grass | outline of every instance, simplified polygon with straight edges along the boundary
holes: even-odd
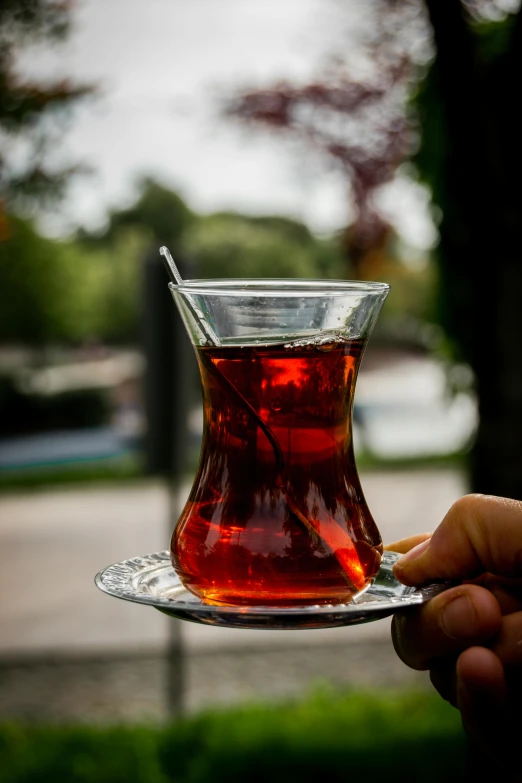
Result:
[[[452,468],[457,468],[462,470],[466,470],[469,457],[469,452],[463,450],[446,454],[425,455],[423,456],[392,457],[388,458],[376,455],[368,451],[358,452],[356,456],[357,467],[359,471],[382,470],[416,470]]]
[[[100,482],[107,483],[144,477],[143,460],[137,455],[130,455],[124,458],[111,459],[80,463],[76,462],[35,468],[0,471],[0,493],[24,490],[71,485],[87,485]],[[466,452],[420,457],[394,458],[388,459],[376,456],[366,451],[358,454],[356,459],[358,471],[397,470],[413,470],[453,468],[466,470],[468,456]],[[195,475],[199,459],[193,459],[185,478],[190,479]]]
[[[10,725],[0,726],[0,778],[3,783],[218,783],[288,783],[370,781],[431,783],[465,779],[465,747],[457,713],[437,697],[424,694],[335,694],[323,691],[295,704],[279,706],[253,706],[204,713],[163,728],[145,727],[121,728],[53,727]]]
[[[144,477],[142,459],[135,455],[129,455],[122,458],[91,461],[66,463],[13,470],[0,471],[0,493],[42,488],[72,485],[78,484],[83,485],[111,482],[140,478]]]

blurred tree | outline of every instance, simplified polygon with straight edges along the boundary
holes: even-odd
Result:
[[[68,33],[72,3],[68,0],[1,0],[0,5],[0,242],[6,219],[2,207],[2,201],[6,207],[33,205],[62,194],[65,185],[70,176],[78,167],[65,167],[51,161],[54,141],[50,118],[69,109],[78,99],[92,93],[92,86],[73,84],[70,80],[48,81],[26,77],[20,74],[17,65],[17,56],[31,45],[62,38]]]
[[[28,221],[10,215],[8,223],[8,233],[0,243],[0,277],[2,281],[2,305],[0,309],[0,342],[17,342],[41,345],[62,337],[63,307],[70,287],[64,255],[59,243],[41,237]]]
[[[367,256],[379,256],[389,237],[389,226],[376,207],[375,196],[379,188],[393,178],[399,164],[415,153],[416,128],[422,142],[414,160],[432,190],[434,204],[440,209],[440,298],[443,322],[460,356],[469,362],[474,372],[479,402],[480,423],[471,461],[473,490],[522,498],[522,359],[517,346],[522,332],[522,267],[520,263],[521,161],[519,142],[521,127],[516,97],[522,57],[522,15],[519,4],[490,0],[424,0],[423,6],[413,0],[378,0],[373,45],[375,67],[369,76],[350,78],[343,66],[322,81],[300,87],[283,82],[270,89],[244,91],[231,102],[227,112],[236,117],[302,138],[340,164],[350,183],[355,216],[345,235],[345,249],[356,270],[368,269]],[[422,84],[417,103],[417,121],[408,115],[407,96],[423,72],[411,67],[417,61],[404,33],[409,23],[424,11],[432,36],[433,62]]]
[[[10,215],[8,221],[9,234],[0,244],[0,278],[2,282],[2,305],[0,309],[0,342],[26,343],[35,346],[44,346],[49,343],[81,343],[87,341],[128,341],[136,339],[138,333],[139,309],[140,260],[145,250],[144,238],[131,229],[123,230],[112,248],[88,249],[75,242],[58,241],[42,237],[28,220]]]
[[[80,229],[77,235],[78,240],[91,247],[107,247],[112,245],[130,228],[139,232],[148,239],[150,245],[156,250],[162,245],[167,245],[175,255],[179,257],[183,234],[196,221],[197,217],[178,194],[149,177],[143,177],[138,184],[138,196],[135,202],[128,208],[110,211],[106,225],[100,232],[90,233]]]
[[[303,224],[293,220],[277,217],[251,217],[233,213],[218,213],[200,218],[184,235],[183,248],[187,256],[195,259],[199,276],[205,277],[337,277],[343,267],[342,258],[334,242],[316,239]]]
[[[132,341],[139,337],[140,294],[143,259],[152,245],[155,253],[161,243],[167,243],[192,268],[197,267],[203,277],[264,277],[269,276],[340,277],[344,269],[344,262],[336,241],[316,238],[301,222],[277,216],[248,216],[232,213],[221,213],[205,216],[195,214],[177,194],[147,178],[135,204],[126,209],[110,212],[105,229],[95,234],[80,230],[76,239],[59,241],[41,237],[30,220],[10,215],[8,229],[0,246],[0,271],[3,305],[0,309],[0,342],[19,342],[42,346],[50,342],[80,343],[84,341]],[[162,290],[167,297],[166,278],[161,267]]]
[[[398,167],[413,150],[415,138],[412,125],[404,110],[405,87],[413,78],[414,72],[408,50],[408,40],[397,35],[389,46],[390,30],[408,23],[417,13],[412,4],[392,2],[373,15],[374,26],[373,39],[366,42],[367,56],[372,68],[363,75],[352,72],[344,62],[338,61],[316,81],[299,85],[283,81],[267,89],[243,90],[230,100],[225,110],[228,115],[247,123],[257,125],[284,134],[317,151],[326,162],[334,164],[345,176],[353,219],[340,238],[347,265],[344,276],[349,272],[361,277],[363,265],[368,265],[369,257],[384,251],[393,234],[387,218],[377,205],[375,197],[379,189],[394,178]]]
[[[522,278],[520,220],[522,212],[522,154],[519,147],[522,127],[517,101],[522,62],[522,13],[519,9],[507,17],[492,0],[466,3],[425,0],[438,53],[419,97],[422,144],[416,159],[419,167],[432,189],[434,202],[441,208],[439,258],[441,275],[441,301],[444,326],[474,370],[479,402],[480,424],[471,462],[474,490],[522,499],[522,357],[519,346],[522,335]]]
[[[86,248],[74,240],[63,244],[62,249],[70,278],[74,278],[69,293],[69,305],[64,309],[62,323],[64,336],[68,341],[81,342],[92,340],[113,343],[130,343],[138,341],[140,320],[141,261],[147,249],[146,238],[135,228],[130,227],[121,232],[110,248]]]

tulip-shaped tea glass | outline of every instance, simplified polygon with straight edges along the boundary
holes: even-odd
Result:
[[[220,604],[286,606],[345,603],[366,587],[379,569],[382,547],[381,537],[364,499],[354,460],[351,415],[356,379],[363,352],[389,287],[383,283],[268,279],[188,281],[169,287],[195,348],[203,386],[204,426],[200,463],[192,489],[172,536],[171,553],[174,568],[186,588],[206,602]]]

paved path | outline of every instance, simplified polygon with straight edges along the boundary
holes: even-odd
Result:
[[[209,707],[226,706],[246,701],[271,702],[298,698],[316,688],[326,685],[335,690],[424,689],[431,687],[427,673],[413,671],[404,666],[395,655],[388,634],[386,638],[367,641],[345,639],[344,643],[296,645],[250,648],[239,645],[225,649],[197,650],[185,656],[182,665],[184,687],[182,697],[183,710],[192,713]],[[165,721],[170,715],[167,697],[168,665],[166,656],[157,651],[136,655],[107,655],[72,657],[53,657],[0,660],[0,721],[7,718],[61,723],[74,722],[104,723]]]
[[[0,607],[0,655],[20,653],[128,651],[140,649],[155,650],[167,643],[169,621],[157,612],[105,596],[93,587],[93,577],[98,570],[114,561],[167,548],[169,539],[169,499],[167,489],[159,482],[140,482],[110,487],[39,491],[0,496],[0,593],[3,597]],[[455,471],[367,473],[362,478],[365,494],[385,541],[391,541],[415,532],[433,529],[454,500],[466,491],[463,477]],[[385,622],[355,628],[294,633],[227,630],[183,624],[183,639],[189,649],[206,649],[213,647],[272,645],[278,643],[324,643],[327,637],[334,639],[383,635]]]
[[[0,496],[0,716],[114,720],[165,716],[165,653],[174,622],[147,608],[115,600],[97,591],[92,577],[102,567],[120,559],[167,548],[169,537],[169,495],[163,484],[148,481],[116,486],[30,492]],[[389,619],[365,625],[324,631],[272,632],[218,629],[178,622],[185,651],[185,703],[189,709],[251,697],[288,696],[300,692],[312,682],[326,679],[337,686],[418,684],[423,676],[408,671],[394,656],[389,639]],[[463,475],[451,470],[362,474],[365,494],[386,542],[435,527],[451,504],[466,491]]]

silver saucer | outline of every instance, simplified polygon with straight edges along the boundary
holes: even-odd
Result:
[[[393,552],[384,552],[379,572],[371,584],[348,604],[334,605],[309,605],[297,607],[249,606],[219,606],[207,604],[186,590],[173,570],[168,552],[164,551],[121,561],[100,571],[95,578],[96,585],[104,592],[118,598],[151,606],[173,617],[208,625],[252,629],[304,629],[336,627],[373,621],[388,616],[401,609],[422,604],[449,587],[449,583],[428,585],[420,588],[406,587],[396,580],[392,568],[399,555]]]

